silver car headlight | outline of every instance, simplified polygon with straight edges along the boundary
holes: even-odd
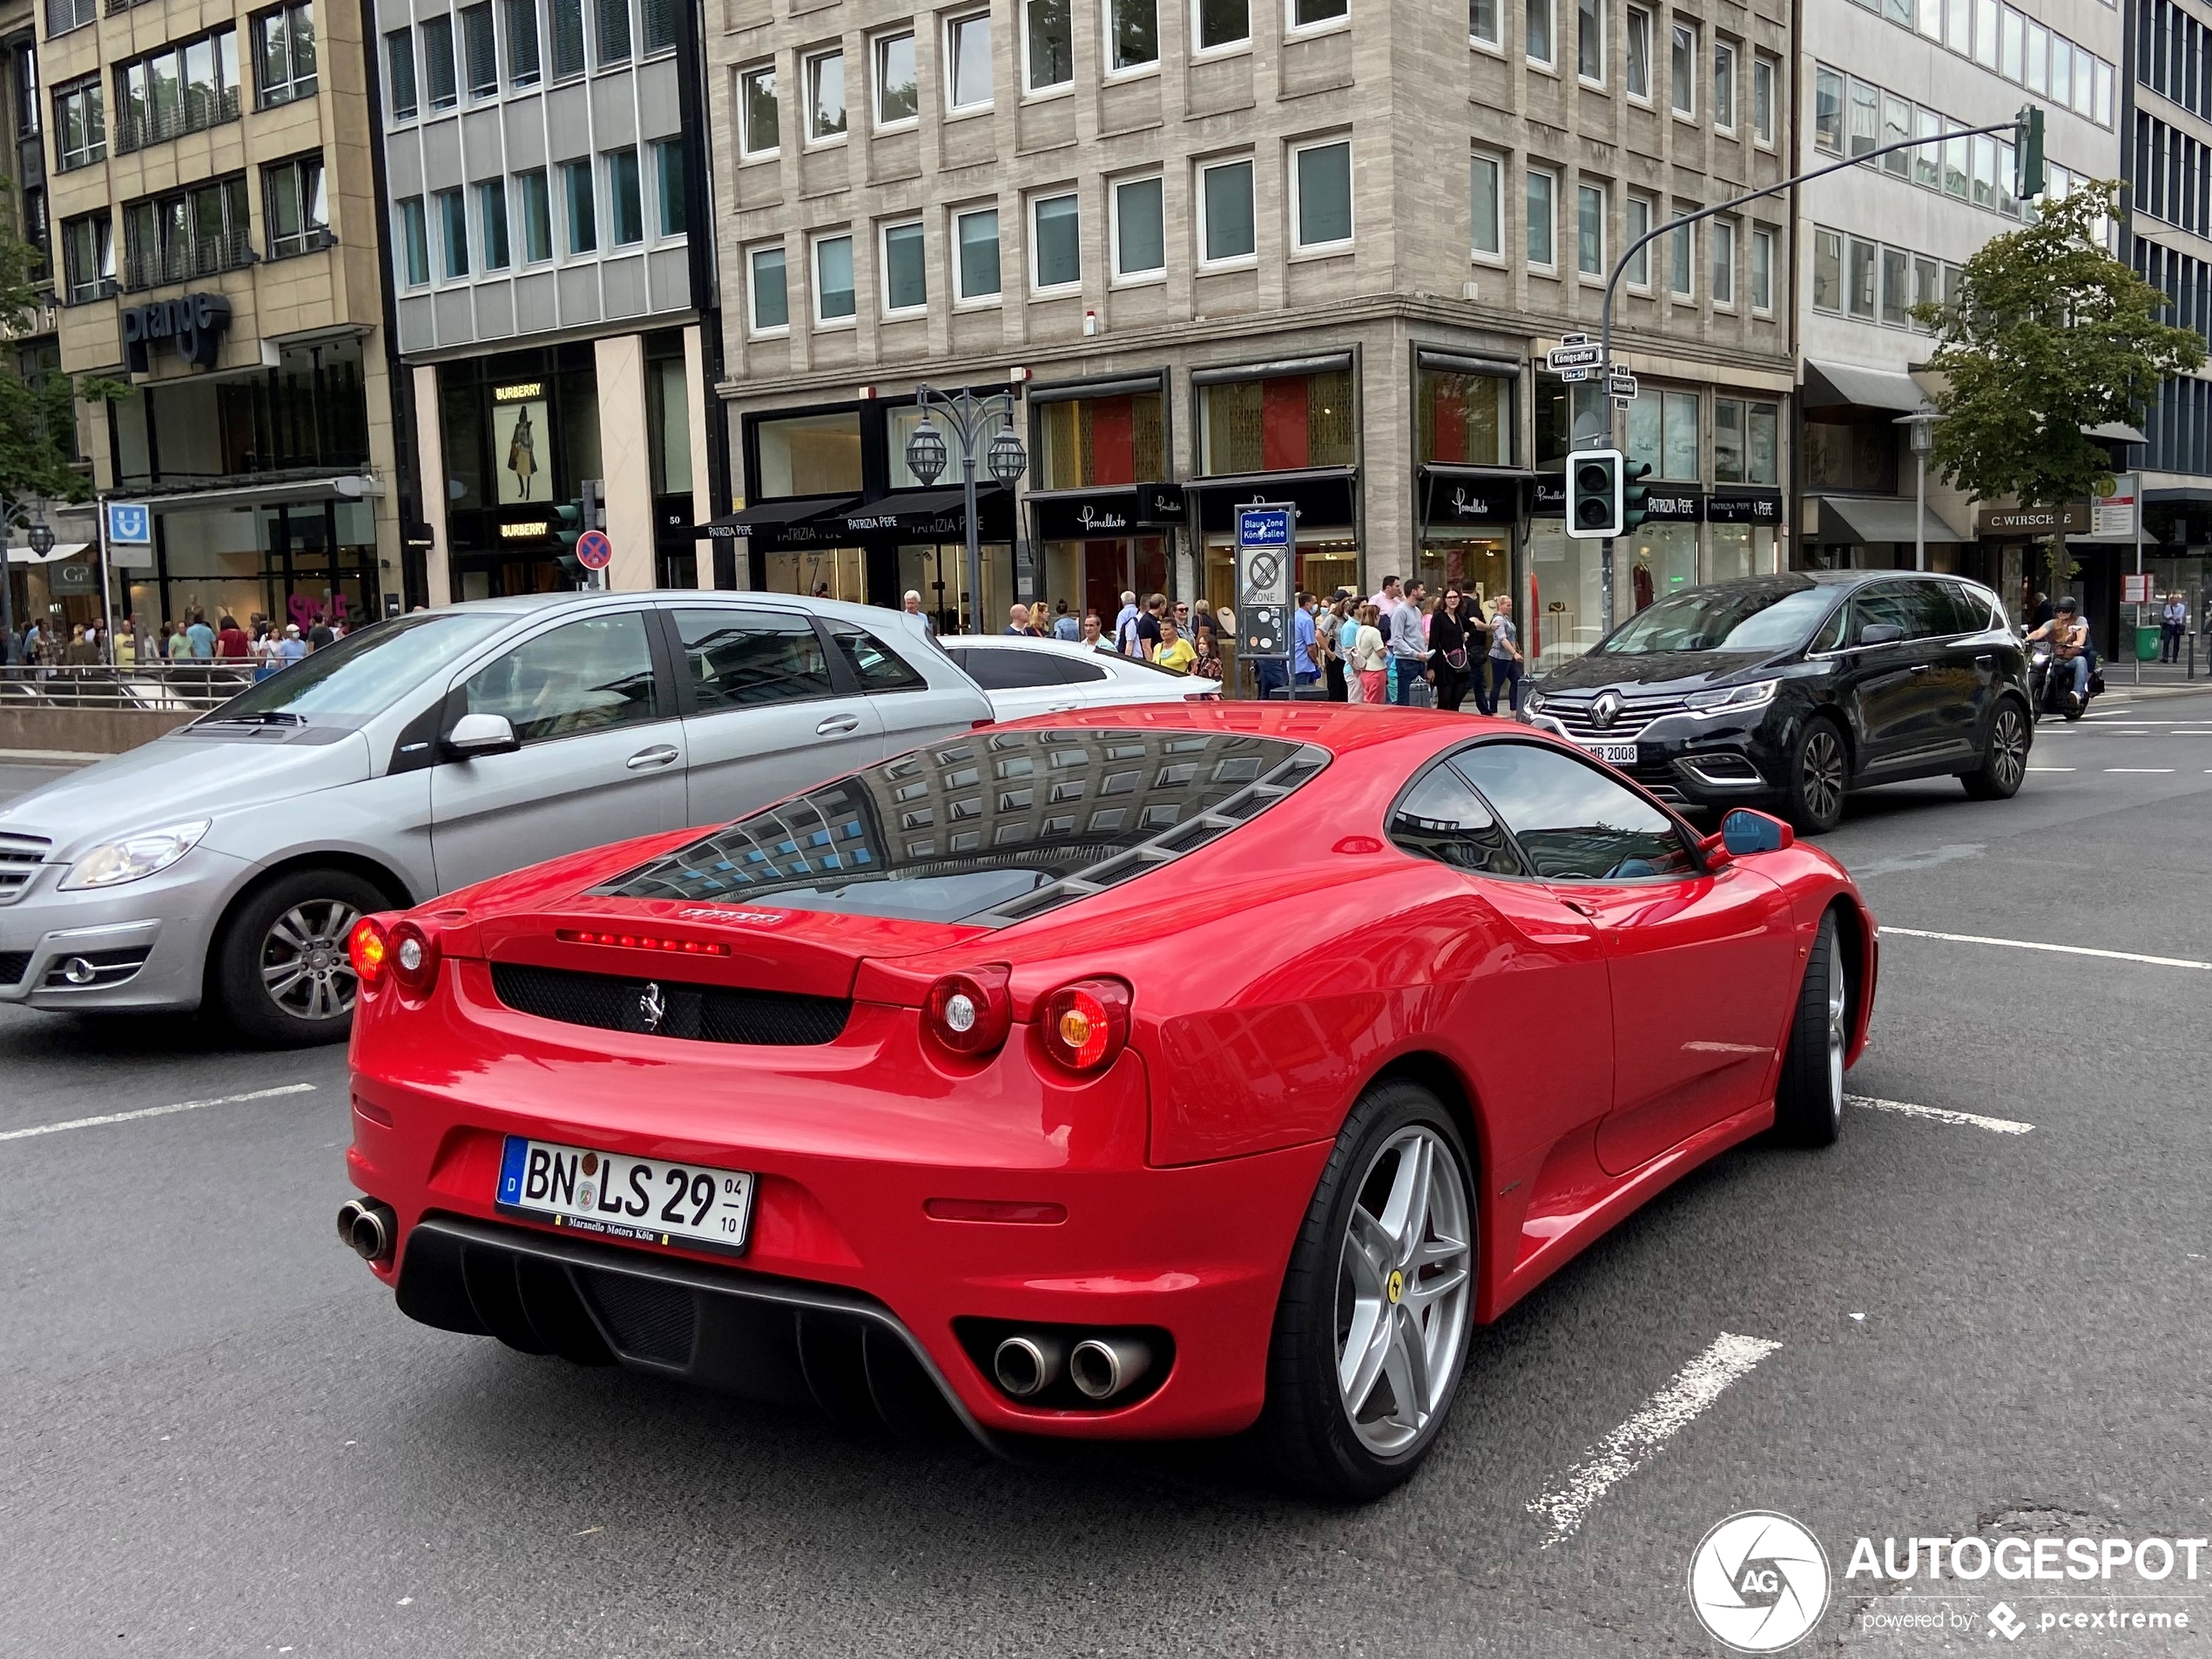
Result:
[[[1531,691],[1525,701],[1524,706],[1531,713],[1542,711],[1548,700],[1541,691]]]
[[[1707,716],[1723,713],[1737,713],[1764,706],[1775,699],[1781,680],[1769,679],[1736,686],[1692,693],[1684,701],[1693,714]]]
[[[97,846],[76,860],[60,886],[64,890],[105,888],[140,880],[170,867],[191,851],[212,827],[212,820],[202,819],[142,833]]]

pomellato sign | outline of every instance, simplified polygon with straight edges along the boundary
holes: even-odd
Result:
[[[133,374],[149,374],[151,348],[157,341],[167,341],[179,357],[197,368],[212,368],[216,362],[222,334],[227,331],[233,315],[229,300],[220,294],[201,293],[123,308],[119,313],[122,349],[126,370]]]

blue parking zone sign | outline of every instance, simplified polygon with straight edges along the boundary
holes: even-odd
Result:
[[[108,542],[112,545],[149,546],[152,541],[150,509],[142,502],[109,502],[106,505]]]
[[[1292,511],[1287,506],[1238,509],[1237,524],[1237,544],[1243,548],[1288,549],[1291,545]]]

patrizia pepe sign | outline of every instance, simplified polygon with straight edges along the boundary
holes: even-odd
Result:
[[[229,300],[219,293],[201,293],[123,308],[119,313],[122,350],[127,372],[136,374],[150,373],[150,353],[155,342],[166,341],[180,359],[198,368],[211,368],[216,364],[221,337],[231,325],[232,311]]]

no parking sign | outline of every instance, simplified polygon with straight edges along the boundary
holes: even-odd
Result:
[[[592,529],[579,535],[576,545],[576,552],[579,563],[584,569],[595,571],[604,570],[611,561],[612,549],[610,541],[604,532]]]

